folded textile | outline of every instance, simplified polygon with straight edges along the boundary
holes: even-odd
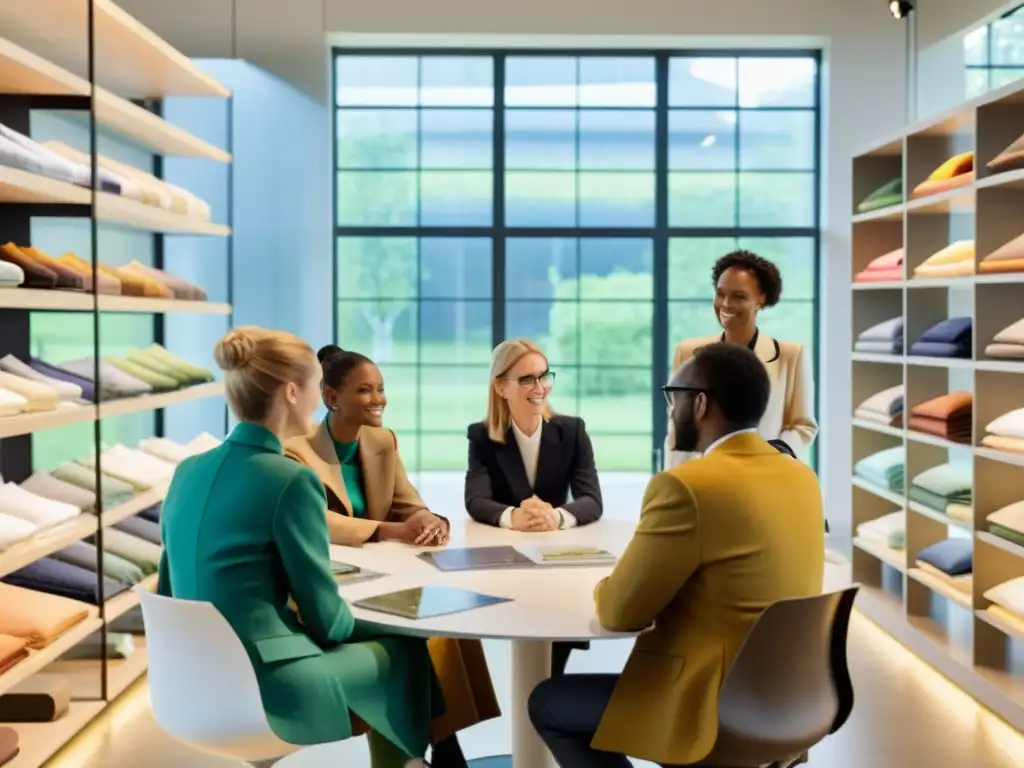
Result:
[[[991,524],[996,524],[1024,535],[1024,499],[1005,506],[990,514],[986,518],[987,522]]]
[[[36,524],[22,518],[0,511],[0,550],[4,549],[29,538],[38,532],[39,528]]]
[[[917,560],[932,566],[936,569],[949,576],[958,576],[970,573],[972,569],[973,545],[971,539],[957,538],[950,538],[925,548],[918,553]]]
[[[978,266],[978,271],[985,274],[996,273],[1012,273],[1024,271],[1024,257],[1014,259],[1008,259],[995,261],[987,259],[983,260]]]
[[[960,498],[965,494],[969,496],[972,488],[972,473],[970,467],[958,464],[943,463],[921,472],[912,479],[912,484],[928,491],[947,498]]]
[[[854,411],[854,418],[857,419],[881,425],[899,428],[903,427],[903,414],[898,412],[895,416],[890,416],[873,411],[865,410],[859,408]]]
[[[42,472],[36,472],[20,484],[21,488],[37,496],[75,506],[83,512],[94,512],[96,502],[95,493],[59,479],[50,474]]]
[[[126,373],[119,368],[104,360],[99,360],[99,386],[102,399],[115,399],[123,397],[133,397],[151,393],[153,389],[152,385]],[[93,382],[95,360],[91,358],[81,358],[76,360],[61,363],[61,367],[87,379]]]
[[[64,253],[57,260],[66,267],[73,270],[83,277],[86,289],[91,291],[94,274],[91,263],[85,261],[79,258],[73,253]],[[115,276],[99,271],[97,287],[97,292],[101,294],[114,295],[120,295],[122,291],[121,281]]]
[[[51,557],[46,557],[35,561],[4,577],[4,582],[11,585],[55,595],[97,606],[101,602],[126,590],[128,585],[106,578],[102,578],[102,595],[100,591],[96,574],[87,570]]]
[[[82,392],[82,400],[90,403],[95,402],[95,386],[91,380],[33,357],[31,367],[39,373],[49,378],[73,384],[81,388]]]
[[[193,455],[189,448],[163,437],[144,438],[139,444],[140,450],[155,457],[176,465]]]
[[[16,264],[6,261],[0,260],[0,287],[8,288],[21,286],[25,280],[25,274],[23,269]]]
[[[897,177],[886,182],[866,197],[857,207],[858,212],[863,213],[902,203],[903,199],[902,177]]]
[[[0,124],[3,151],[0,155],[0,164],[6,165],[59,180],[87,187],[91,186],[91,173],[88,165],[70,160],[60,155],[5,125]]]
[[[24,638],[0,634],[0,674],[3,674],[28,657],[28,641]]]
[[[1024,166],[1024,134],[1008,146],[993,159],[987,163],[987,167],[991,170],[997,172],[1001,172],[1018,168]]]
[[[60,402],[60,393],[54,387],[0,370],[0,388],[13,392],[26,399],[27,403],[24,409],[25,412],[39,412],[56,410]]]
[[[970,341],[972,326],[972,318],[961,316],[946,319],[939,322],[926,329],[919,339],[920,341],[942,343],[960,343],[965,340]]]
[[[968,505],[972,503],[972,497],[969,491],[959,495],[945,496],[912,484],[909,489],[908,496],[911,500],[931,510],[945,514],[946,510],[951,502],[961,504]]]
[[[184,300],[207,301],[207,293],[200,288],[163,270],[152,267],[134,260],[120,269],[154,280],[163,284],[172,291],[175,299]]]
[[[940,436],[956,442],[970,443],[972,428],[972,408],[973,398],[970,392],[957,391],[920,403],[912,408],[909,423],[910,429]]]
[[[967,445],[971,443],[972,433],[972,421],[970,417],[957,421],[952,421],[921,416],[911,415],[908,421],[908,428],[912,431],[936,436],[954,443]]]
[[[66,290],[83,291],[86,287],[85,277],[76,270],[60,262],[39,249],[29,246],[21,246],[20,250],[35,261],[56,274],[57,278],[56,288]]]
[[[954,156],[944,162],[930,174],[926,180],[914,188],[911,196],[915,198],[936,194],[958,188],[972,183],[974,178],[974,154],[972,150]]]
[[[0,417],[13,416],[26,412],[29,405],[28,399],[15,392],[0,387]]]
[[[193,455],[199,455],[220,446],[223,441],[215,437],[208,432],[204,432],[194,438],[187,444],[187,448],[191,451]]]
[[[973,240],[965,240],[955,242],[935,253],[914,269],[914,276],[918,278],[947,278],[973,275],[975,271],[975,249]]]
[[[857,336],[857,341],[876,341],[889,342],[902,339],[904,328],[904,318],[900,316],[875,324]]]
[[[215,381],[212,372],[200,366],[194,364],[169,352],[159,344],[153,344],[141,351],[154,358],[172,366],[183,374],[187,376],[195,383],[205,383]]]
[[[1024,319],[1021,319],[1004,328],[994,335],[993,342],[1007,344],[1024,345]]]
[[[985,609],[986,613],[996,619],[1012,627],[1017,634],[1024,636],[1024,616],[1015,614],[998,605],[992,605]]]
[[[16,586],[0,581],[0,604],[5,608],[0,614],[0,633],[27,639],[31,648],[38,649],[47,646],[71,628],[86,619],[89,614],[89,607],[81,602],[42,592]]]
[[[857,536],[877,542],[891,548],[902,549],[905,545],[906,515],[905,511],[900,510],[866,522],[859,525],[857,529]]]
[[[66,401],[79,401],[82,397],[82,388],[74,383],[50,377],[38,371],[16,357],[12,353],[0,358],[0,371],[45,385],[57,391],[59,398]]]
[[[21,269],[24,276],[22,287],[36,289],[52,289],[57,287],[58,278],[57,274],[23,252],[12,243],[0,247],[0,260],[15,265]]]
[[[985,356],[994,358],[1016,360],[1024,359],[1024,345],[1002,344],[989,344],[985,349]]]
[[[162,502],[160,502],[139,512],[136,516],[142,519],[147,520],[151,522],[159,524],[162,510]]]
[[[854,278],[854,282],[873,282],[893,280],[903,280],[904,248],[898,248],[872,260],[865,269],[857,273]]]
[[[137,490],[147,490],[161,484],[169,482],[174,472],[174,465],[140,451],[121,445],[117,445],[101,453],[101,468],[105,473],[131,484]],[[85,457],[76,462],[90,468],[95,467],[95,457]]]
[[[973,507],[969,504],[958,502],[950,502],[944,510],[946,515],[955,520],[969,524],[973,523],[974,517]]]
[[[95,573],[99,562],[99,553],[95,545],[80,540],[53,554],[53,558]],[[133,585],[145,578],[142,570],[136,565],[110,552],[104,552],[102,559],[102,571],[104,576],[124,584]]]
[[[896,341],[856,341],[854,347],[854,352],[877,354],[898,355],[902,355],[903,351],[903,341],[901,339]]]
[[[1007,610],[1018,618],[1024,617],[1024,577],[1018,577],[1002,583],[986,591],[983,596],[988,600]]]
[[[59,467],[52,472],[53,476],[60,480],[87,490],[96,493],[96,474],[94,469],[90,469],[77,463],[67,463]],[[109,509],[120,505],[130,500],[135,494],[134,487],[130,484],[117,479],[103,472],[101,478],[104,508]]]
[[[985,428],[988,433],[1001,437],[1005,437],[1019,439],[1024,439],[1024,408],[1019,408],[1003,414],[987,424]]]
[[[915,565],[920,571],[933,577],[947,585],[952,587],[962,594],[969,595],[973,593],[973,577],[971,572],[957,575],[950,575],[928,563],[918,560]]]
[[[1018,438],[1006,437],[995,435],[986,435],[981,441],[983,446],[996,450],[1014,453],[1024,453],[1024,440]]]
[[[105,549],[137,565],[147,576],[157,572],[162,552],[161,547],[115,528],[111,528],[104,531],[104,545]]]
[[[967,340],[959,343],[954,343],[919,341],[913,343],[910,350],[912,355],[922,357],[969,359],[971,355],[972,349],[970,339]]]
[[[989,526],[989,532],[994,535],[1023,547],[1024,547],[1024,533],[992,522]]]
[[[864,400],[857,408],[859,410],[868,411],[887,416],[894,416],[902,414],[904,406],[904,397],[905,389],[904,385],[900,384],[881,391]]]
[[[875,485],[893,491],[902,491],[904,482],[905,450],[903,446],[898,446],[874,453],[857,462],[854,469],[855,474]]]
[[[137,364],[131,360],[114,356],[103,357],[104,362],[114,366],[134,378],[149,384],[154,392],[162,392],[173,391],[180,388],[181,384],[175,378],[163,375],[144,366]]]
[[[136,537],[153,544],[162,545],[162,540],[161,529],[159,523],[144,519],[138,516],[132,516],[116,524],[114,527]]]
[[[151,278],[121,267],[113,267],[108,265],[98,264],[100,271],[115,277],[121,281],[122,287],[122,292],[128,295],[136,295],[151,298],[173,299],[173,292],[164,284]]]
[[[78,507],[35,495],[14,483],[0,484],[0,508],[6,513],[27,521],[41,529],[48,528],[79,516],[82,512]]]

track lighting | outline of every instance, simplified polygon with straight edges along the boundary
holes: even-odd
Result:
[[[899,19],[906,18],[910,13],[914,11],[914,4],[909,0],[891,0],[889,3],[889,8],[894,18]]]

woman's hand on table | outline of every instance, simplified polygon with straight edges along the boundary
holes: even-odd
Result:
[[[523,501],[520,507],[512,511],[512,526],[514,530],[525,532],[540,532],[558,530],[558,515],[549,504],[534,496]]]
[[[448,521],[435,515],[427,510],[419,510],[411,519],[418,518],[423,526],[413,543],[417,546],[444,546],[448,543],[449,535],[449,528]]]

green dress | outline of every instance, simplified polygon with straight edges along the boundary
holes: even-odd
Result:
[[[160,566],[158,594],[212,603],[224,616],[242,642],[253,665],[270,726],[282,740],[299,746],[338,741],[352,736],[349,712],[355,712],[377,734],[409,756],[423,756],[428,745],[430,721],[438,706],[436,682],[424,639],[381,635],[355,620],[346,602],[340,597],[331,569],[323,487],[313,471],[283,456],[279,439],[262,426],[242,422],[220,447],[179,464],[163,506],[162,527],[165,547]],[[292,596],[303,621],[287,603]]]

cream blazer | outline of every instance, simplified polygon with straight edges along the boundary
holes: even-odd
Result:
[[[794,342],[779,341],[779,358],[768,363],[775,355],[775,339],[762,332],[753,351],[765,364],[772,385],[767,409],[757,431],[765,440],[780,439],[788,444],[800,460],[806,462],[809,456],[809,449],[817,434],[818,426],[813,415],[814,393],[813,370],[802,345]],[[682,341],[675,350],[673,365],[674,372],[691,358],[697,348],[720,341],[721,333],[717,335]],[[673,451],[675,436],[671,413],[667,411],[668,430],[664,447],[665,468],[669,469],[701,454]]]

